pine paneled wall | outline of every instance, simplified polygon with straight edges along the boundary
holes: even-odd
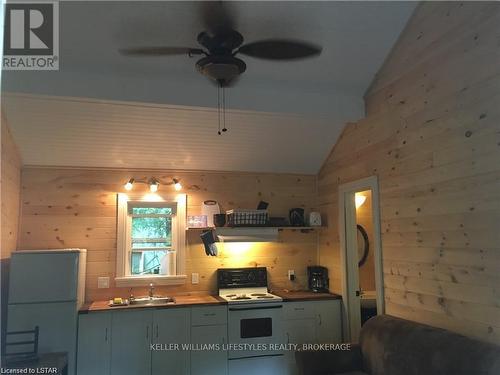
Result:
[[[12,135],[2,112],[1,123],[1,223],[1,242],[0,259],[10,258],[10,253],[16,249],[18,234],[21,182],[21,171],[22,163],[19,151],[13,140]]]
[[[329,229],[320,234],[320,260],[331,270],[334,290],[340,291],[340,264],[337,219],[338,215],[338,185],[372,175],[378,175],[380,187],[383,257],[386,312],[393,315],[448,329],[491,342],[500,343],[500,42],[500,2],[425,2],[419,6],[376,78],[366,96],[367,118],[348,125],[321,170],[318,181],[320,210],[328,217]]]
[[[123,185],[131,176],[137,179],[154,176],[165,180],[174,177],[180,178],[188,197],[188,215],[201,214],[201,205],[204,200],[213,199],[218,200],[222,210],[237,208],[255,208],[260,200],[268,201],[271,216],[287,216],[291,207],[304,207],[307,213],[315,208],[317,195],[316,176],[312,175],[233,173],[229,172],[200,172],[97,170],[34,168],[24,168],[22,175],[22,199],[21,230],[18,249],[79,247],[88,249],[86,300],[101,300],[116,296],[128,296],[129,288],[115,288],[113,280],[116,267],[116,194],[124,191]],[[316,264],[318,260],[318,232],[284,231],[280,233],[280,241],[275,243],[264,243],[245,246],[220,246],[220,254],[216,258],[206,256],[197,231],[189,231],[187,235],[187,259],[186,266],[188,278],[186,285],[171,287],[158,287],[157,291],[171,294],[191,292],[216,292],[215,270],[220,267],[261,266],[268,267],[271,287],[278,288],[300,289],[307,285],[306,266]],[[112,289],[97,289],[97,276],[110,276]],[[298,280],[294,283],[287,281],[287,269],[295,269]],[[200,284],[191,285],[191,272],[199,272]],[[146,292],[144,288],[133,288],[137,296]],[[160,186],[161,191],[173,192],[172,186]],[[134,191],[146,191],[144,186],[134,186]]]

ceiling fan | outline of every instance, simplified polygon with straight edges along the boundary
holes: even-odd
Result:
[[[314,44],[291,39],[269,39],[243,44],[244,38],[235,28],[233,19],[222,1],[216,2],[202,2],[202,16],[206,29],[198,34],[197,41],[203,48],[168,46],[154,46],[127,48],[119,50],[121,54],[129,56],[161,56],[184,55],[191,57],[196,56],[204,56],[196,62],[196,67],[199,72],[213,80],[222,91],[222,101],[220,93],[218,94],[219,110],[219,130],[220,128],[220,109],[225,107],[225,97],[224,88],[233,85],[238,76],[246,71],[246,63],[235,55],[244,55],[264,59],[281,61],[294,60],[315,56],[321,54],[322,48]],[[227,130],[225,126],[222,131]]]

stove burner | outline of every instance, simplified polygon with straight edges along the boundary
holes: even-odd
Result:
[[[272,299],[275,297],[268,295],[261,295],[256,297],[259,299]]]
[[[232,297],[236,297],[236,294],[229,294],[225,296],[229,298]]]
[[[231,300],[247,300],[251,299],[251,297],[241,296],[234,296],[236,297],[232,297]]]
[[[250,295],[253,296],[260,297],[263,296],[267,296],[267,294],[265,293],[254,293]]]

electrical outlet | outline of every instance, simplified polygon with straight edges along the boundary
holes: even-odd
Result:
[[[293,270],[288,270],[288,279],[291,281],[295,281],[295,271]]]
[[[98,277],[98,288],[109,288],[109,277]]]
[[[199,282],[199,273],[192,273],[192,284],[198,284]]]

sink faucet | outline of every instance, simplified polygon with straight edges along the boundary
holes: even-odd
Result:
[[[152,298],[154,297],[154,284],[152,283],[150,283],[149,288],[150,286],[149,291],[149,297]]]

